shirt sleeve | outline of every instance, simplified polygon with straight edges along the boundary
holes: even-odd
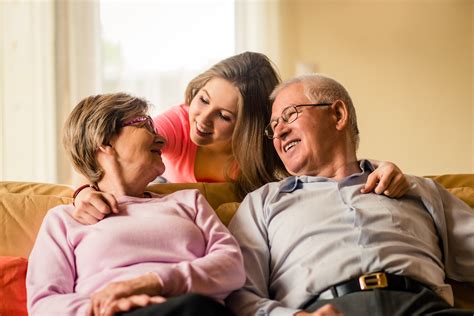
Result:
[[[270,298],[269,289],[269,280],[271,263],[264,206],[264,197],[262,194],[263,190],[261,189],[248,195],[241,204],[236,214],[229,225],[229,229],[238,241],[242,251],[246,273],[246,281],[243,287],[229,296],[225,303],[238,315],[292,315],[299,310],[284,307],[281,303]]]
[[[433,181],[435,187],[440,201],[439,207],[443,212],[438,215],[442,221],[440,221],[444,227],[439,227],[438,231],[442,232],[444,258],[446,275],[450,278],[457,281],[474,282],[474,210],[468,205],[453,195],[440,185]]]
[[[60,206],[49,211],[46,216],[40,229],[31,253],[29,257],[28,267],[26,279],[27,295],[27,303],[29,315],[84,315],[90,303],[89,297],[85,295],[74,293],[74,288],[76,276],[74,251],[67,239],[67,225],[64,220],[64,216],[68,216],[64,209],[64,206]]]
[[[174,296],[190,292],[198,293],[211,296],[218,299],[223,299],[228,296],[231,292],[241,287],[245,280],[245,272],[243,266],[242,255],[238,243],[219,219],[212,208],[203,196],[196,190],[194,190],[194,202],[191,206],[195,211],[195,216],[194,220],[196,224],[201,230],[206,241],[206,250],[204,256],[191,261],[185,261],[172,265],[161,268],[157,273],[163,282],[163,294],[167,296]]]
[[[187,105],[179,105],[171,108],[163,113],[158,115],[153,119],[155,127],[159,135],[163,136],[166,140],[166,143],[163,149],[163,154],[164,154],[171,158],[178,157],[182,155],[181,151],[182,147],[181,145],[183,140],[187,138],[186,132],[187,134],[186,126],[189,124],[187,111],[183,108]]]

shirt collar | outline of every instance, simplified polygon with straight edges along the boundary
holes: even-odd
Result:
[[[329,178],[318,176],[290,176],[280,182],[280,186],[279,191],[281,193],[290,193],[296,190],[301,188],[303,183],[322,182],[337,182]],[[375,170],[372,164],[368,160],[362,159],[364,160],[360,160],[359,165],[362,172],[355,173],[339,181],[339,182],[344,183],[342,182],[350,181],[354,179],[362,176],[366,173],[368,174]]]

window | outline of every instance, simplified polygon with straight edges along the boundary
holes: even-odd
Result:
[[[184,102],[184,93],[187,83],[198,74],[220,60],[235,54],[235,35],[234,0],[213,0],[201,1],[163,0],[151,2],[121,2],[104,0],[100,2],[100,13],[102,32],[102,66],[103,92],[124,91],[147,99],[155,106],[152,110],[152,114],[157,114],[169,107]]]

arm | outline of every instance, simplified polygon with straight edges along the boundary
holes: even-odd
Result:
[[[368,193],[373,191],[378,194],[383,194],[392,198],[399,198],[406,194],[410,187],[410,185],[406,177],[400,169],[394,164],[390,162],[382,162],[375,160],[369,160],[376,169],[370,174],[364,187],[361,191],[363,193]]]
[[[258,314],[283,315],[294,315],[299,310],[285,307],[279,302],[270,298],[269,290],[271,267],[271,257],[268,242],[264,205],[262,189],[248,195],[241,204],[236,214],[230,223],[229,228],[239,243],[244,257],[245,270],[247,275],[246,281],[243,287],[230,295],[226,302],[236,315],[254,315]]]
[[[434,217],[438,232],[441,235],[444,255],[445,270],[448,277],[457,281],[474,283],[474,209],[453,195],[440,185],[434,181],[424,179],[430,182],[435,188],[435,193],[431,192],[431,197],[438,197],[439,203],[434,202]],[[464,189],[474,191],[474,189],[468,187]]]
[[[85,313],[90,301],[88,296],[76,293],[74,293],[74,289],[76,276],[74,250],[68,242],[67,237],[67,225],[60,215],[61,213],[65,213],[64,206],[60,206],[49,211],[46,216],[38,234],[37,238],[31,253],[29,259],[26,281],[28,311],[30,315],[77,315]]]
[[[238,244],[227,229],[220,221],[212,208],[202,195],[197,191],[195,191],[194,200],[194,204],[189,206],[195,208],[195,223],[201,230],[207,242],[206,251],[204,256],[191,261],[184,261],[177,264],[164,267],[157,272],[163,284],[163,289],[162,294],[166,296],[174,296],[190,292],[198,293],[211,296],[219,299],[223,299],[229,295],[232,291],[238,289],[243,285],[245,278],[245,274],[242,261],[242,255]]]

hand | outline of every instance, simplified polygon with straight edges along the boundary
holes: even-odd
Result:
[[[88,225],[89,224],[94,224],[103,219],[107,215],[111,213],[118,213],[119,211],[117,202],[115,198],[112,194],[96,191],[90,188],[85,188],[75,197],[75,205],[76,207],[73,213],[73,218],[82,224]]]
[[[368,193],[373,191],[378,194],[383,194],[389,197],[394,198],[398,198],[403,196],[410,188],[409,183],[405,176],[399,168],[394,164],[390,162],[381,162],[375,170],[368,176],[367,181],[365,185],[361,190],[362,193]]]
[[[102,310],[100,316],[112,316],[116,313],[121,312],[126,312],[138,307],[142,307],[147,306],[153,304],[159,304],[165,302],[166,298],[159,296],[150,296],[146,294],[141,294],[139,295],[134,295],[110,301],[110,303],[104,306]],[[100,315],[92,314],[92,307],[90,307],[89,315],[99,316]]]
[[[121,298],[129,297],[133,295],[144,294],[151,296],[160,295],[162,288],[162,283],[159,277],[153,273],[148,273],[148,274],[132,279],[124,281],[110,283],[100,291],[96,292],[91,295],[91,305],[87,315],[102,315],[102,312],[111,304]]]
[[[310,313],[305,311],[297,312],[299,313],[294,314],[294,316],[343,316],[343,314],[339,311],[332,305],[330,304],[326,304],[315,311]]]

